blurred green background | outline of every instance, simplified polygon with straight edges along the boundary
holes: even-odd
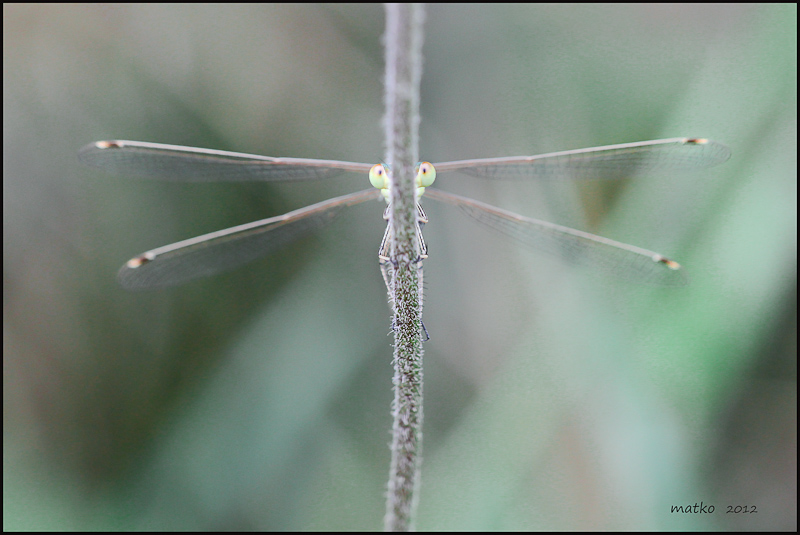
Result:
[[[366,176],[344,176],[322,184],[172,184],[116,177],[77,164],[77,149],[98,139],[133,139],[274,155],[375,162],[382,160],[383,8],[379,5],[4,5],[4,529],[71,530],[372,530],[381,528],[389,457],[391,382],[389,312],[375,256],[384,228],[380,203],[358,206],[323,232],[237,271],[164,292],[126,293],[115,284],[115,271],[134,254],[193,236],[281,213],[366,186]],[[796,530],[796,193],[796,5],[436,5],[428,9],[422,94],[421,155],[431,161],[529,154],[676,136],[713,138],[732,147],[731,161],[701,173],[663,173],[605,182],[485,183],[462,175],[442,176],[437,185],[529,216],[546,219],[661,252],[685,265],[690,285],[676,289],[631,285],[568,268],[478,226],[454,210],[427,202],[429,259],[425,263],[426,384],[424,467],[417,527],[422,530]],[[670,507],[703,502],[717,507],[712,514],[675,514]],[[728,506],[757,507],[757,514],[728,513]]]

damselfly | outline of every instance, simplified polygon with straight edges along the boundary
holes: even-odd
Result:
[[[345,208],[371,200],[388,199],[389,169],[387,165],[298,158],[277,158],[216,150],[134,141],[97,141],[82,148],[78,156],[82,162],[108,171],[178,181],[293,181],[330,178],[343,172],[367,173],[374,188],[330,199],[281,215],[200,236],[148,251],[129,260],[121,269],[118,276],[121,285],[128,289],[147,289],[173,286],[228,270],[272,253],[278,248],[329,223]],[[540,155],[455,161],[435,164],[424,162],[417,165],[417,200],[422,196],[457,207],[477,221],[535,248],[562,256],[570,263],[599,268],[623,278],[663,285],[678,285],[683,283],[679,264],[655,252],[548,222],[522,216],[464,197],[429,187],[438,173],[457,172],[485,179],[524,179],[570,177],[581,179],[628,175],[659,170],[686,170],[704,168],[724,162],[730,157],[730,150],[724,145],[707,139],[691,138],[673,138],[558,152]],[[378,256],[386,280],[389,257],[390,229],[388,225]],[[418,222],[420,229],[428,219],[418,203]],[[420,233],[420,260],[426,258],[427,249]]]

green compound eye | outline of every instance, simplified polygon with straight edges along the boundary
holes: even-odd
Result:
[[[420,162],[417,167],[417,187],[429,187],[434,183],[436,176],[436,171],[433,165],[429,162]]]
[[[382,164],[376,164],[370,169],[369,174],[369,179],[371,183],[375,188],[383,190],[389,188],[388,174],[385,168]]]

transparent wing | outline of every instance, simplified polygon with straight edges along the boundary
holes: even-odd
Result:
[[[280,247],[330,223],[343,208],[372,200],[382,199],[381,193],[374,188],[323,201],[283,215],[262,220],[211,233],[146,252],[128,261],[119,271],[118,280],[123,287],[130,290],[154,289],[179,285],[195,279],[223,272],[270,254]]]
[[[425,197],[456,206],[475,220],[536,249],[559,256],[569,263],[602,270],[621,279],[666,286],[680,286],[686,283],[678,263],[664,257],[658,253],[545,221],[525,217],[467,198],[432,188],[425,191]]]
[[[278,158],[217,150],[144,142],[115,140],[93,142],[79,150],[79,160],[83,163],[115,173],[182,181],[202,182],[211,181],[284,181],[328,178],[347,171],[368,173],[372,165],[342,161],[295,158]]]
[[[707,139],[674,138],[558,152],[533,156],[525,156],[456,161],[434,164],[437,172],[456,171],[469,175],[488,179],[541,178],[571,177],[576,178],[618,178],[627,175],[662,169],[685,170],[704,168],[722,163],[730,158],[730,149],[724,145]]]

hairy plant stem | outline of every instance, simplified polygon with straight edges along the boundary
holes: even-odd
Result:
[[[386,113],[384,122],[387,147],[386,160],[391,170],[389,223],[392,229],[391,258],[392,279],[390,299],[393,310],[394,350],[394,400],[392,406],[393,424],[391,450],[391,463],[384,527],[386,531],[408,531],[412,529],[420,477],[422,427],[422,273],[417,221],[415,171],[418,156],[419,90],[422,67],[422,52],[424,8],[421,4],[386,4],[387,23],[385,39],[386,57],[385,99]]]

